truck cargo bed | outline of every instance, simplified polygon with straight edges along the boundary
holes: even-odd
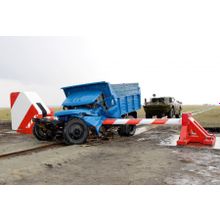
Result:
[[[128,114],[128,113],[136,111],[140,109],[141,108],[141,104],[140,89],[138,84],[136,83],[131,83],[129,84],[111,84],[111,86],[117,97],[117,100],[118,108],[120,111],[120,115]]]

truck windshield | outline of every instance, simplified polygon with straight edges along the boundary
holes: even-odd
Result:
[[[152,98],[151,101],[152,103],[163,102],[164,104],[165,99],[163,98]]]

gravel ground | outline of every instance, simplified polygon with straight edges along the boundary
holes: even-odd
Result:
[[[65,146],[61,145],[57,148],[6,159],[0,159],[0,184],[58,184],[60,185],[65,184],[84,185],[91,184],[95,185],[104,184],[115,184],[150,185],[163,184],[220,184],[220,151],[214,150],[186,148],[181,148],[172,146],[168,143],[176,140],[170,140],[171,133],[175,139],[179,133],[179,128],[159,126],[133,137],[123,138],[116,136],[110,140],[98,140],[90,142],[86,145],[78,146]],[[26,148],[40,145],[31,135],[20,135],[12,133],[7,133],[7,126],[1,127],[0,136],[0,147],[2,152],[9,150]]]

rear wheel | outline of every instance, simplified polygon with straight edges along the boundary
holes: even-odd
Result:
[[[162,114],[158,114],[157,117],[158,118],[162,118]]]
[[[181,116],[181,109],[179,109],[179,113],[175,115],[176,118],[180,118]]]
[[[134,125],[121,125],[118,130],[118,134],[121,136],[127,136],[125,137],[133,136],[135,134],[136,130],[136,126]]]
[[[174,116],[174,109],[172,107],[168,115],[168,118],[173,118]]]
[[[89,134],[88,128],[84,121],[83,121],[79,119],[75,118],[76,119],[73,119],[67,123],[64,129],[64,135],[63,133],[64,139],[65,144],[70,145],[78,144],[82,144],[86,142]]]
[[[44,127],[44,126],[37,123],[35,123],[33,129],[33,133],[36,138],[41,141],[49,141],[53,140],[54,136],[52,132]]]
[[[118,130],[118,134],[121,136],[127,136],[125,137],[133,136],[135,134],[136,130],[136,125],[121,125]],[[129,115],[128,118],[132,118],[131,119],[135,117],[131,116],[133,115]]]
[[[152,118],[152,115],[148,113],[146,113],[145,117],[148,118]]]

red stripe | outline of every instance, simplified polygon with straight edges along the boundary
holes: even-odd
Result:
[[[129,120],[126,124],[131,125],[135,125],[139,124],[139,122],[143,119],[133,119]]]
[[[53,116],[55,112],[54,108],[50,108],[52,107],[49,108],[50,112],[47,113],[47,116]]]
[[[164,124],[169,120],[167,119],[155,119],[155,121],[151,123],[154,124]]]
[[[10,94],[10,98],[11,108],[12,108],[20,93],[21,92],[14,92]]]
[[[33,125],[29,128],[27,128],[28,125],[31,121],[33,117],[34,119],[34,116],[39,115],[39,114],[34,106],[35,105],[31,105],[31,106],[27,112],[18,129],[18,132],[27,133],[32,133],[32,129]]]
[[[124,119],[125,121],[124,125],[125,124],[130,125],[134,125],[139,124],[139,122],[143,119],[131,119],[126,122],[127,119]],[[117,120],[118,119],[107,119],[101,124],[106,125],[110,125],[114,124]]]
[[[113,123],[117,120],[115,119],[107,119],[105,120],[104,120],[102,124],[105,125],[110,125],[115,124]]]
[[[138,124],[143,120],[145,119],[140,119],[140,118],[138,119],[131,119],[124,123],[124,124],[131,125],[136,125]],[[156,119],[150,124],[167,124],[165,123],[169,120],[167,119]],[[105,125],[111,125],[115,123],[117,119],[107,119],[105,120],[104,120],[102,124]]]

